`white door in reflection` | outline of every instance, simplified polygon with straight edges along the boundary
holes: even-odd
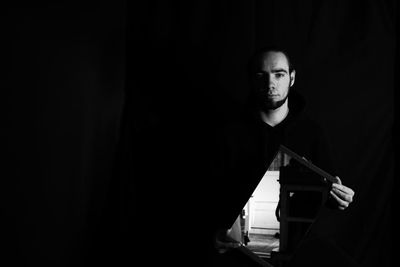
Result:
[[[279,175],[279,171],[267,171],[263,178],[260,182],[246,205],[245,209],[248,216],[248,223],[245,227],[249,234],[260,234],[273,235],[279,231],[279,223],[276,218],[275,213],[276,208],[279,200],[279,192],[280,186],[278,181]]]

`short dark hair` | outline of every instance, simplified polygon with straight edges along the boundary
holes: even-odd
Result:
[[[259,49],[254,53],[250,59],[248,67],[249,76],[253,73],[255,66],[256,63],[260,56],[268,52],[280,52],[284,54],[287,59],[288,64],[290,73],[295,70],[295,67],[293,59],[291,56],[289,56],[288,50],[283,47],[275,45],[269,45],[263,47]]]

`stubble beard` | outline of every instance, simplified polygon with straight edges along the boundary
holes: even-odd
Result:
[[[275,110],[281,107],[286,101],[289,95],[290,91],[290,87],[289,87],[286,95],[283,99],[276,101],[275,101],[272,99],[267,98],[263,97],[262,99],[260,96],[259,104],[261,109],[265,111]]]

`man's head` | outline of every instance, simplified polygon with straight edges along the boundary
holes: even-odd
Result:
[[[257,52],[250,63],[250,78],[257,102],[260,108],[266,110],[274,110],[283,105],[286,101],[291,87],[294,83],[296,73],[288,55],[285,51],[275,48],[266,48]]]

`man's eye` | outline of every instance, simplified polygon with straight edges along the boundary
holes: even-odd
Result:
[[[260,78],[264,77],[264,73],[257,73],[254,75],[258,78]]]
[[[282,73],[277,73],[276,72],[275,77],[280,78],[281,78],[285,75]]]

